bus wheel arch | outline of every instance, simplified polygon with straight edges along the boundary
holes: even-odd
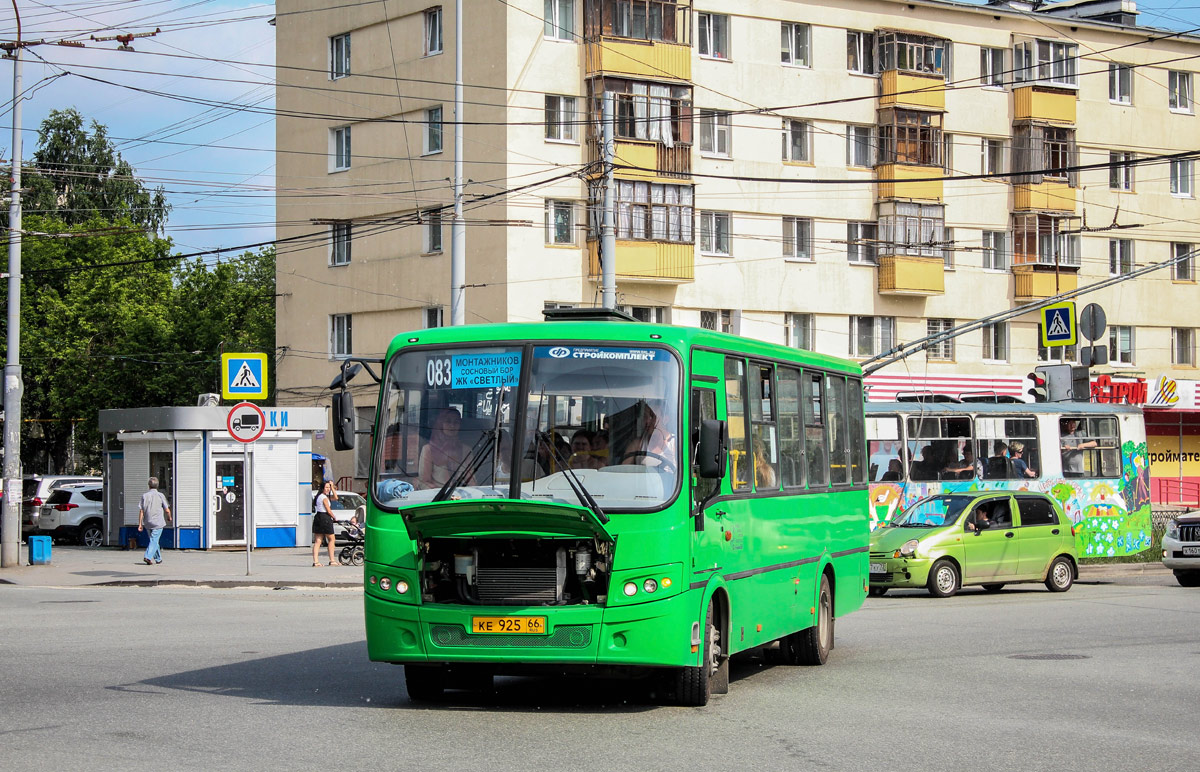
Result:
[[[713,607],[713,621],[717,635],[719,664],[713,676],[712,690],[713,694],[724,694],[728,692],[729,680],[729,669],[731,633],[731,609],[729,597],[725,587],[720,586],[715,588],[710,599]]]

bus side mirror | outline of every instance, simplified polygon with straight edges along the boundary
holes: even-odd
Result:
[[[724,476],[728,451],[726,441],[726,425],[724,421],[709,419],[701,420],[696,462],[699,478],[721,480]]]
[[[347,391],[340,391],[332,394],[332,427],[334,447],[337,451],[352,450],[355,446],[354,406],[352,394]]]

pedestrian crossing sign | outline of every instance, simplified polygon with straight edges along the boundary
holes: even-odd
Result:
[[[267,369],[266,354],[256,353],[222,353],[222,397],[226,399],[249,400],[262,400],[267,398]]]
[[[1074,302],[1068,301],[1045,306],[1041,311],[1041,321],[1040,326],[1042,347],[1047,347],[1075,345],[1077,341],[1077,328]]]

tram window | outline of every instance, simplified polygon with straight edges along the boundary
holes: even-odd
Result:
[[[848,457],[845,378],[840,376],[826,375],[828,411],[827,427],[829,431],[830,478],[833,485],[847,484],[850,480],[850,471],[848,467]]]
[[[865,483],[867,479],[867,470],[864,465],[865,457],[865,435],[863,397],[861,380],[853,379],[848,379],[847,413],[849,420],[849,431],[852,480],[856,483]]]
[[[778,447],[776,437],[773,378],[773,365],[752,362],[749,383],[749,402],[751,409],[751,459],[755,489],[759,491],[774,491],[779,489],[780,483],[778,471]]]
[[[914,481],[930,481],[942,479],[970,479],[976,475],[971,470],[974,464],[968,463],[962,451],[971,441],[971,419],[967,417],[914,416],[908,419],[908,451],[912,461],[909,471],[909,478]]]
[[[746,408],[745,402],[746,382],[745,363],[742,359],[727,358],[725,364],[726,407],[729,447],[731,487],[735,490],[750,488],[749,476],[750,462],[746,457],[747,447]]]
[[[777,370],[778,383],[777,390],[778,431],[780,451],[779,470],[782,484],[785,488],[803,486],[804,482],[804,456],[801,426],[800,371],[789,368],[781,367]]]
[[[1014,479],[1031,479],[1041,476],[1042,463],[1036,419],[1011,417],[977,417],[975,424],[978,451],[976,456],[982,460],[985,478],[991,480]]]
[[[822,376],[818,374],[806,373],[804,377],[802,411],[805,427],[805,454],[807,460],[809,489],[828,485],[828,469],[825,452],[825,412],[822,389]]]
[[[905,477],[904,451],[900,436],[900,420],[898,416],[869,417],[866,421],[869,455],[869,479],[876,482],[883,481],[902,481]]]
[[[1121,476],[1120,441],[1117,418],[1113,417],[1064,416],[1060,421],[1060,447],[1064,477],[1115,478]]]

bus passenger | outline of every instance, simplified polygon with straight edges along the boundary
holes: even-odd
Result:
[[[461,417],[455,408],[443,408],[436,416],[430,438],[420,453],[418,465],[418,479],[419,487],[428,489],[442,487],[449,479],[452,473],[468,454],[469,449],[458,437],[461,424]]]
[[[767,452],[765,443],[760,439],[754,439],[754,463],[756,488],[760,490],[778,488],[778,478],[774,466],[770,460]]]
[[[1010,460],[1008,457],[1008,446],[1004,442],[996,441],[994,446],[993,455],[989,457],[986,470],[988,479],[1011,479],[1014,475],[1010,473]]]
[[[580,429],[573,435],[570,446],[571,452],[569,459],[569,465],[571,469],[593,469],[598,468],[597,460],[592,454],[592,433],[585,429]]]
[[[976,459],[972,445],[968,441],[962,451],[963,457],[961,461],[947,465],[943,471],[944,475],[949,475],[949,479],[972,479],[972,477],[983,477],[983,466],[981,461]]]
[[[676,454],[675,447],[675,438],[668,428],[670,424],[665,403],[656,400],[658,412],[648,403],[642,403],[641,420],[641,428],[626,447],[622,464],[641,464],[660,467],[665,461],[673,463]],[[662,421],[658,414],[662,413]]]
[[[602,429],[596,432],[592,438],[592,454],[597,462],[597,468],[603,467],[609,465],[609,433],[608,429]]]
[[[1083,477],[1084,470],[1083,450],[1100,447],[1095,440],[1086,440],[1077,435],[1078,420],[1073,418],[1068,418],[1060,420],[1060,445],[1064,477]]]
[[[902,477],[902,472],[903,468],[901,460],[897,457],[890,460],[888,464],[888,469],[879,480],[883,481],[900,481]]]
[[[1036,471],[1030,468],[1027,462],[1023,459],[1024,443],[1015,440],[1010,447],[1012,466],[1016,477],[1020,478],[1024,477],[1033,478],[1037,476]]]

